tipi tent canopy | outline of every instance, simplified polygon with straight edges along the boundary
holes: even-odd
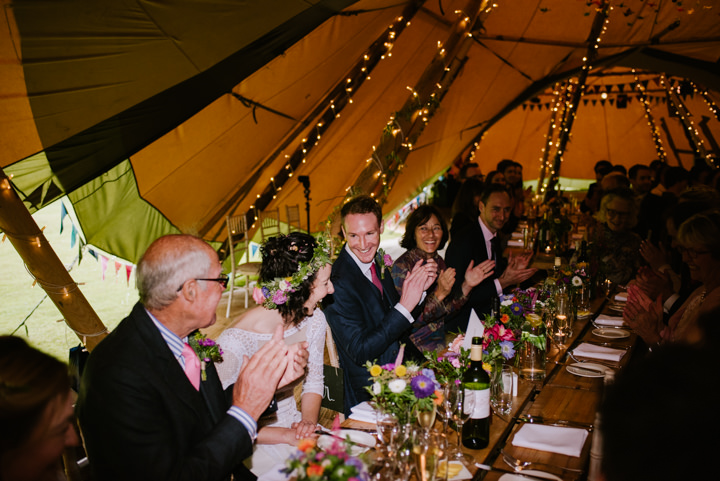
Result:
[[[638,69],[640,83],[663,77],[669,88],[689,78],[699,91],[686,99],[691,114],[701,109],[711,120],[696,128],[710,154],[717,146],[710,137],[718,119],[710,110],[720,88],[720,6],[717,1],[609,1],[561,0],[400,2],[383,0],[345,1],[268,0],[261,2],[194,0],[179,2],[53,0],[49,1],[2,0],[6,19],[0,27],[2,149],[0,163],[29,209],[34,210],[67,193],[71,199],[88,243],[134,262],[153,239],[167,232],[192,232],[212,242],[223,242],[225,215],[245,212],[251,220],[261,211],[289,204],[304,204],[303,187],[295,178],[306,174],[312,185],[311,229],[321,229],[345,196],[356,191],[372,192],[392,208],[400,205],[479,141],[479,155],[489,166],[508,156],[524,163],[527,178],[538,168],[541,145],[531,146],[529,131],[547,132],[548,118],[529,118],[548,109],[528,108],[527,102],[551,103],[552,89],[571,76],[581,79],[588,73],[587,87],[599,86],[593,74],[606,69]],[[570,176],[590,177],[592,164],[601,157],[615,157],[620,146],[603,154],[575,135],[565,159]],[[645,163],[656,157],[649,124],[646,131],[621,142],[650,143],[652,156],[635,159]],[[640,104],[630,88],[632,107]],[[622,123],[607,117],[606,126]],[[505,115],[509,126],[498,130]],[[685,141],[682,151],[696,148]]]

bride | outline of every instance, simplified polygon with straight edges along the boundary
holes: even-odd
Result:
[[[331,267],[328,248],[306,233],[294,232],[271,238],[261,247],[262,261],[258,284],[263,296],[253,295],[261,305],[251,309],[236,319],[217,339],[223,350],[223,362],[216,365],[224,389],[236,380],[245,356],[250,357],[270,339],[278,325],[284,326],[284,338],[288,344],[307,340],[309,353],[308,370],[303,382],[300,412],[296,406],[293,389],[303,378],[277,392],[275,396],[278,408],[275,414],[263,416],[258,423],[258,434],[253,455],[246,463],[256,476],[261,475],[296,450],[295,446],[300,439],[315,436],[323,391],[323,363],[324,345],[327,326],[324,313],[316,306],[326,295],[334,293],[330,279]]]

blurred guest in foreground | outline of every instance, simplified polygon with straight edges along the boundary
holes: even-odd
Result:
[[[465,181],[459,191],[452,208],[451,235],[455,235],[455,233],[463,229],[468,225],[475,222],[479,214],[478,205],[485,185],[479,180],[470,178]]]
[[[612,170],[612,164],[606,160],[600,160],[595,164],[594,169],[596,180],[596,182],[590,184],[586,196],[581,205],[580,208],[583,213],[594,214],[598,211],[602,195],[601,180]]]
[[[412,313],[415,321],[411,326],[410,339],[420,351],[429,351],[445,346],[445,337],[444,318],[463,306],[467,301],[469,292],[492,273],[495,262],[488,260],[476,266],[471,262],[465,273],[465,279],[459,289],[454,289],[455,279],[455,269],[447,268],[443,259],[438,252],[445,246],[448,238],[448,230],[446,224],[439,211],[431,205],[421,205],[408,216],[405,233],[400,243],[407,251],[396,260],[392,267],[392,277],[399,294],[402,294],[402,288],[406,277],[418,260],[434,259],[438,268],[438,278],[426,291],[427,295],[424,300]]]
[[[594,245],[592,262],[596,265],[601,276],[617,284],[625,285],[634,277],[641,264],[639,253],[641,238],[631,230],[637,221],[637,210],[632,191],[628,189],[615,189],[604,194],[597,217],[599,224],[593,234],[592,241]]]
[[[639,287],[631,286],[628,291],[628,301],[623,313],[624,319],[648,345],[656,345],[660,343],[673,342],[697,343],[701,341],[701,332],[698,326],[698,319],[702,314],[720,306],[720,240],[720,211],[713,211],[696,214],[682,224],[678,233],[679,248],[682,253],[683,261],[688,264],[692,278],[701,283],[671,318],[666,327],[662,321],[662,298],[650,299]]]
[[[636,364],[631,364],[619,373],[614,383],[607,389],[605,398],[600,408],[602,439],[602,477],[607,481],[669,481],[698,479],[717,479],[717,465],[712,461],[720,450],[720,417],[715,414],[720,403],[720,390],[717,385],[717,344],[700,349],[683,345],[664,346]]]
[[[65,448],[79,445],[79,439],[75,428],[73,404],[74,400],[67,366],[58,360],[29,346],[23,339],[11,336],[0,336],[0,442],[0,480],[15,481],[56,481],[64,479],[61,457]]]

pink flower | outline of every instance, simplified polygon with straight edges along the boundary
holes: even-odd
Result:
[[[252,294],[253,299],[257,304],[261,304],[265,301],[265,297],[262,291],[259,287],[255,286],[253,290],[253,296]]]
[[[460,347],[461,347],[464,340],[464,336],[463,334],[459,334],[452,342],[449,347],[449,351],[456,352],[454,353],[459,353],[460,351]]]
[[[383,261],[385,266],[388,267],[392,267],[393,263],[392,257],[388,254],[385,254],[383,257]]]

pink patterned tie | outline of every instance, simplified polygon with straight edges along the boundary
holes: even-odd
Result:
[[[185,360],[185,366],[184,370],[188,378],[196,390],[199,390],[200,384],[200,362],[196,354],[189,344],[185,343],[184,348],[181,354]]]
[[[373,262],[370,269],[371,271],[371,275],[373,284],[377,287],[380,292],[381,296],[383,295],[383,289],[382,284],[376,270],[376,264]]]

